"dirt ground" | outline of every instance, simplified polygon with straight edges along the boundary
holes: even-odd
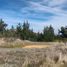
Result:
[[[11,41],[12,40],[6,41],[5,41],[1,39],[0,42],[1,40],[0,45],[0,67],[67,67],[67,45],[63,44],[65,43],[53,42],[37,42],[23,41],[18,39],[14,41],[13,40]]]
[[[22,47],[24,48],[44,48],[51,47],[51,45],[28,45],[26,46]]]
[[[58,45],[60,46],[56,45],[58,46],[53,46],[50,48],[0,48],[0,67],[67,67],[67,48],[64,47],[67,47],[67,46],[63,45]]]

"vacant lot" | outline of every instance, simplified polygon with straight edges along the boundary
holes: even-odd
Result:
[[[50,47],[54,45],[65,44],[61,42],[60,43],[58,42],[33,42],[25,40],[16,39],[12,39],[11,37],[11,39],[7,38],[8,39],[2,38],[0,40],[0,47],[3,48],[43,48]]]
[[[56,42],[51,42],[53,43],[49,42],[34,42],[26,41],[22,41],[18,39],[14,41],[9,40],[11,41],[7,41],[1,40],[0,47],[0,67],[67,67],[67,45],[65,45],[65,44],[61,42],[62,43]]]
[[[0,67],[67,67],[67,47],[66,49],[67,46],[63,45],[58,45],[60,46],[57,45],[55,46],[50,47],[52,48],[29,48],[31,49],[27,48],[0,48]]]

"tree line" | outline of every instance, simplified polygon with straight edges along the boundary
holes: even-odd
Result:
[[[58,29],[58,34],[56,35],[55,36],[54,29],[51,25],[49,26],[44,27],[43,32],[40,33],[40,32],[37,33],[32,30],[34,29],[30,29],[30,23],[29,25],[28,21],[24,22],[23,24],[19,23],[18,23],[16,27],[15,27],[12,25],[10,29],[6,27],[9,25],[7,24],[1,19],[0,20],[0,37],[4,37],[8,38],[12,37],[15,38],[19,38],[23,40],[37,41],[43,41],[48,42],[55,41],[59,40],[58,41],[66,39],[64,40],[67,40],[67,26],[59,28],[61,29],[59,31]]]

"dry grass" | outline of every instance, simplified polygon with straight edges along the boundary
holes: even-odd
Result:
[[[0,41],[0,47],[3,48],[45,48],[50,46],[48,45],[52,45],[52,43],[40,42],[31,42],[26,40],[24,41],[19,39],[7,38],[1,38]]]
[[[67,45],[62,44],[64,43],[52,42],[53,43],[49,42],[37,42],[23,41],[18,39],[14,40],[9,39],[11,40],[6,40],[2,39],[2,41],[0,38],[0,43],[1,41],[0,46],[0,67],[67,67]]]
[[[0,48],[0,67],[67,67],[67,61],[66,63],[67,59],[67,48],[63,48],[65,47],[62,45],[60,46],[54,46],[50,48],[29,48],[31,49],[27,48]],[[61,54],[61,59],[60,56],[60,52]],[[65,58],[66,60],[63,59]],[[64,57],[66,56],[66,58]]]
[[[1,38],[0,41],[0,47],[3,48],[45,48],[53,46],[51,45],[57,45],[62,44],[64,43],[54,42],[33,42],[25,40],[24,41],[19,39],[14,39],[10,38],[4,39],[6,38]]]

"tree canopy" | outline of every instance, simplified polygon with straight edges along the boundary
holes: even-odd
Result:
[[[15,27],[12,25],[10,29],[7,26],[8,26],[8,24],[6,24],[2,19],[0,19],[0,37],[14,37],[14,38],[19,38],[23,40],[30,40],[30,41],[45,41],[46,42],[47,41],[47,42],[55,41],[57,39],[58,40],[59,39],[67,38],[67,26],[65,27],[61,27],[60,30],[58,31],[60,33],[60,35],[55,35],[55,33],[54,33],[54,28],[51,25],[50,26],[44,26],[44,28],[42,32],[37,32],[37,33],[33,31],[33,29],[30,29],[30,25],[28,21],[24,21],[24,23],[18,23],[17,26]],[[7,27],[7,28],[6,27]],[[67,40],[67,39],[66,39]]]
[[[61,27],[60,31],[58,32],[60,32],[62,37],[67,38],[67,26],[65,27]]]
[[[44,41],[53,41],[54,39],[54,30],[52,26],[51,25],[48,27],[49,26],[45,27],[44,28],[43,33]]]

